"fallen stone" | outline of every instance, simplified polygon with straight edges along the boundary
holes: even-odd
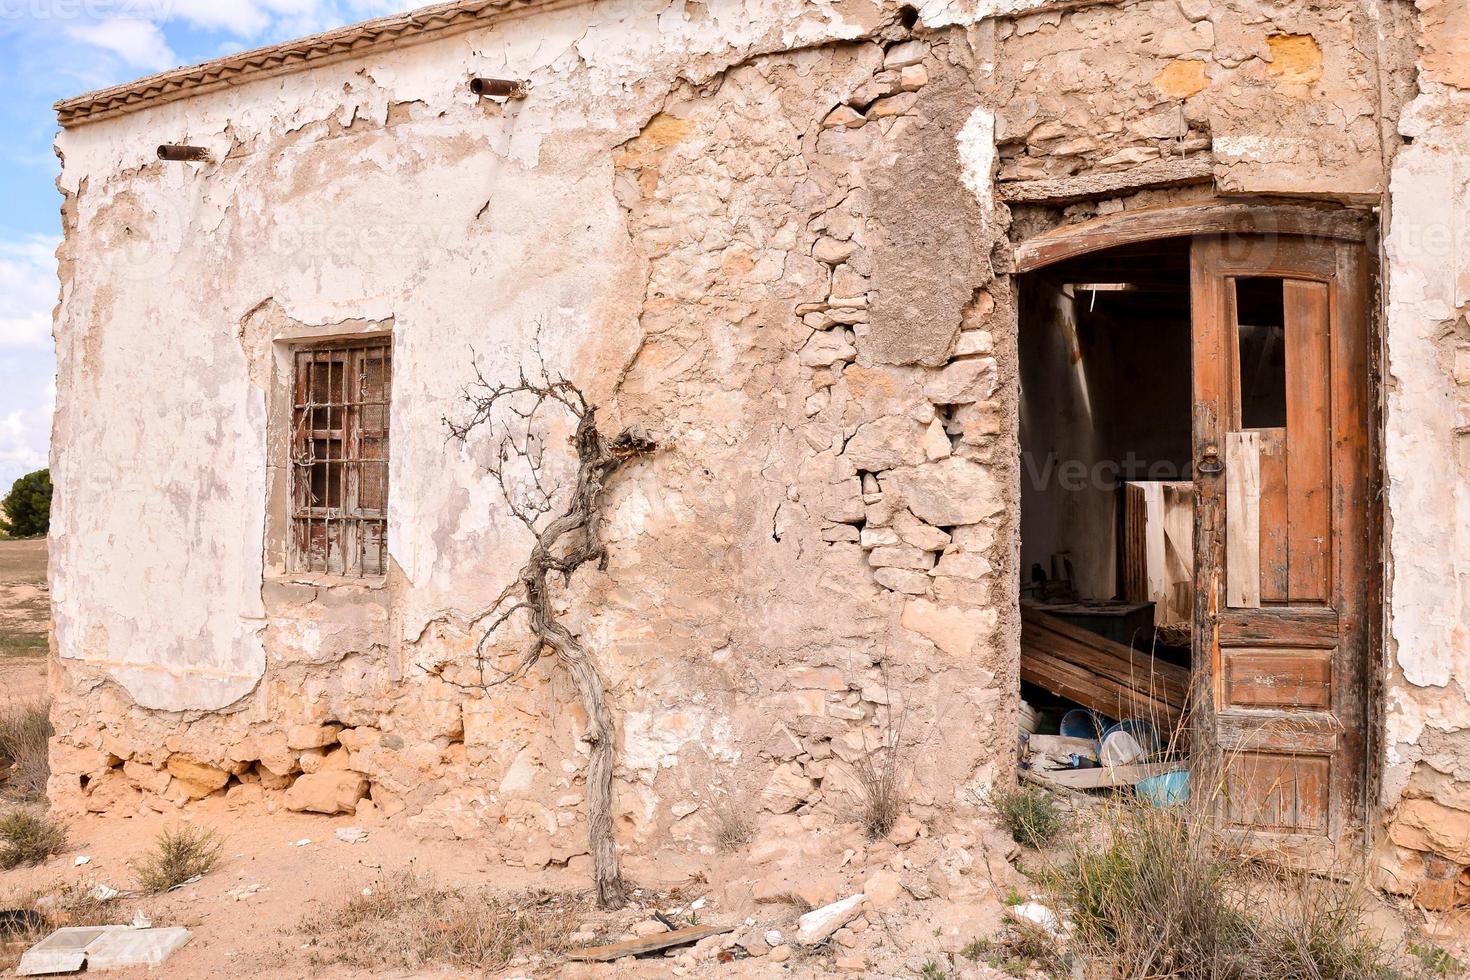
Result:
[[[888,835],[888,840],[900,846],[911,843],[921,835],[923,829],[919,821],[909,815],[905,814],[898,817]]]
[[[881,910],[891,906],[897,902],[903,889],[902,881],[898,875],[890,871],[879,870],[868,877],[863,884],[863,892],[867,897],[866,905],[868,909]]]
[[[348,771],[323,771],[298,777],[286,791],[283,803],[289,811],[310,812],[332,815],[342,813],[355,813],[357,803],[367,795],[369,783],[367,779],[360,774]]]
[[[637,922],[632,927],[631,931],[637,938],[645,938],[670,931],[667,927],[659,921],[650,919]]]
[[[368,836],[368,832],[362,827],[353,826],[335,829],[334,835],[337,840],[344,843],[353,844],[359,843],[366,840]]]
[[[865,897],[863,893],[858,893],[845,899],[814,910],[800,917],[798,923],[797,942],[805,946],[815,946],[825,941],[860,913]]]

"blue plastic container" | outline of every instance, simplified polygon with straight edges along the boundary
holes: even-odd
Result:
[[[1069,737],[1099,740],[1104,727],[1113,724],[1112,720],[1086,709],[1074,709],[1063,715],[1060,725],[1060,734]]]
[[[1155,807],[1163,808],[1187,802],[1190,797],[1190,772],[1185,768],[1142,779],[1135,786],[1136,793]]]

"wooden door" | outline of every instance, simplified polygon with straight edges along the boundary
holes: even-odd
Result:
[[[1370,403],[1365,258],[1361,243],[1286,236],[1199,236],[1192,247],[1195,473],[1197,486],[1195,664],[1200,788],[1216,790],[1219,823],[1307,865],[1321,866],[1343,858],[1360,839],[1366,779],[1366,712],[1373,560],[1370,497]]]

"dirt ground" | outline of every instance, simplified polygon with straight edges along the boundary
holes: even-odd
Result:
[[[0,702],[36,700],[44,696],[46,685],[45,659],[49,644],[50,620],[46,540],[0,540]]]
[[[159,971],[108,971],[113,977],[265,978],[358,977],[362,971],[326,963],[299,928],[304,919],[367,889],[379,888],[399,870],[429,874],[441,885],[477,890],[491,885],[496,893],[532,889],[586,893],[587,878],[560,868],[537,873],[495,863],[470,845],[427,842],[349,817],[326,818],[287,813],[247,816],[220,809],[191,814],[188,823],[217,830],[225,840],[219,865],[198,882],[162,896],[138,897],[125,894],[136,885],[130,862],[144,854],[159,831],[180,825],[180,815],[126,818],[90,816],[71,825],[69,852],[39,866],[0,873],[0,909],[11,908],[32,894],[59,894],[67,884],[87,890],[102,883],[126,893],[109,904],[109,921],[127,924],[140,909],[157,925],[186,925],[193,939]],[[614,929],[651,916],[652,907],[671,910],[704,896],[705,922],[743,922],[697,888],[674,900],[645,891],[648,909],[638,904],[615,917]],[[654,960],[636,966],[561,966],[556,976],[669,976],[669,962]],[[367,840],[351,845],[334,838],[336,828],[364,825]],[[418,973],[375,969],[371,975],[389,977],[458,975],[440,968]],[[524,964],[494,976],[547,975],[547,969]],[[91,859],[83,866],[74,865],[79,854]],[[607,919],[589,911],[587,922]]]

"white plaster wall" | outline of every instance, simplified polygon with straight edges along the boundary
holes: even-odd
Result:
[[[1470,311],[1470,94],[1423,77],[1424,91],[1406,112],[1399,131],[1414,141],[1400,150],[1392,173],[1391,220],[1386,241],[1388,386],[1386,436],[1387,499],[1390,522],[1389,672],[1386,709],[1386,802],[1395,803],[1419,761],[1460,778],[1470,776],[1470,759],[1464,756],[1465,741],[1436,739],[1470,731],[1470,376],[1464,371],[1470,344],[1465,318]]]
[[[414,636],[441,610],[474,608],[497,592],[523,542],[518,524],[497,521],[498,503],[476,460],[445,447],[442,416],[453,411],[471,343],[484,361],[508,369],[523,355],[539,322],[550,366],[586,381],[633,351],[643,277],[612,189],[611,148],[635,135],[679,77],[705,78],[751,54],[857,36],[880,20],[880,6],[763,0],[692,6],[621,0],[514,18],[485,29],[177,102],[60,133],[61,189],[76,200],[76,224],[67,247],[84,272],[67,280],[58,319],[60,366],[55,468],[58,478],[55,593],[60,657],[102,668],[146,708],[218,709],[241,699],[263,675],[262,542],[265,533],[266,371],[248,356],[240,318],[268,299],[303,325],[393,318],[397,385],[393,412],[390,551],[409,582],[402,610],[403,635]],[[532,95],[503,109],[486,108],[469,94],[465,81],[473,74],[527,78]],[[217,163],[162,165],[152,151],[161,142],[205,144]],[[383,123],[392,106],[409,124],[353,129],[354,120]],[[961,13],[925,10],[938,21],[980,16],[989,9]],[[972,145],[964,157],[974,170],[987,156]]]

